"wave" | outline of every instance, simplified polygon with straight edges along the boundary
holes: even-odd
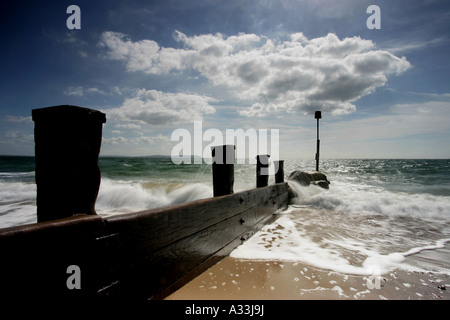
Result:
[[[4,228],[8,227],[36,222],[36,185],[33,183],[1,181],[0,184],[0,228]]]
[[[296,197],[292,199],[289,207],[272,225],[267,225],[242,245],[232,252],[230,256],[241,259],[277,260],[307,263],[312,266],[341,273],[368,276],[376,274],[384,274],[396,269],[412,271],[444,273],[450,275],[450,268],[434,263],[423,265],[417,263],[417,255],[423,255],[423,251],[434,251],[444,248],[450,240],[450,201],[449,197],[426,194],[411,194],[389,191],[383,188],[360,184],[356,185],[346,182],[332,182],[329,191],[313,185],[305,187],[290,181],[290,188]]]
[[[432,272],[450,275],[450,270],[447,264],[440,266],[435,263],[428,265],[421,265],[412,257],[425,251],[445,248],[450,238],[443,238],[434,240],[429,237],[420,240],[404,237],[402,244],[395,234],[390,238],[391,232],[400,233],[404,236],[409,232],[404,226],[391,228],[383,234],[382,230],[383,226],[367,226],[344,222],[348,216],[331,219],[323,216],[332,213],[302,208],[302,210],[291,206],[280,218],[270,225],[266,225],[251,238],[233,251],[230,255],[238,259],[284,261],[305,263],[311,266],[340,273],[366,276],[386,274],[398,269],[414,272]],[[313,211],[323,217],[315,219]],[[336,228],[336,220],[341,220],[341,224]],[[313,221],[307,221],[310,217]]]
[[[213,192],[211,187],[207,185],[199,183],[192,184],[136,181],[130,181],[114,180],[106,178],[102,179],[96,203],[96,210],[98,214],[105,217],[110,215],[134,212],[177,204],[205,198],[212,197]],[[36,184],[33,183],[0,181],[0,228],[22,225],[36,222]]]
[[[195,184],[169,183],[145,182],[136,182],[113,180],[107,178],[103,178],[101,184],[98,197],[96,203],[96,210],[98,214],[105,216],[113,214],[133,212],[172,205],[200,199],[207,198],[212,196],[212,188],[204,184],[197,183]]]
[[[292,204],[313,206],[319,208],[330,210],[369,215],[373,214],[391,216],[411,216],[423,218],[439,218],[450,219],[450,197],[429,194],[425,193],[419,194],[389,191],[381,187],[337,181],[333,181],[328,191],[316,186],[305,187],[293,181],[288,181],[289,185],[291,189],[296,197],[292,199]]]
[[[0,181],[0,196],[1,202],[27,201],[35,201],[36,197],[36,186],[34,183],[16,182],[8,182]]]

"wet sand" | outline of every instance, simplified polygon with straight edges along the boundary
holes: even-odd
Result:
[[[450,276],[441,274],[402,271],[398,270],[379,276],[360,276],[344,274],[321,269],[297,262],[244,260],[227,257],[165,299],[170,300],[312,300],[332,300],[336,299],[349,300],[367,299],[374,300],[386,299],[393,300],[450,300]],[[429,261],[427,255],[433,258],[445,256],[450,253],[449,249],[442,249],[440,253],[427,253],[416,255],[411,259],[415,259],[419,265],[425,260]],[[450,260],[443,260],[444,264]]]

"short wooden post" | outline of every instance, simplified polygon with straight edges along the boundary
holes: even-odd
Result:
[[[257,161],[256,174],[256,178],[257,182],[256,184],[257,188],[262,187],[264,187],[268,185],[268,181],[269,173],[268,175],[269,159],[270,155],[260,155],[256,156]]]
[[[212,163],[213,185],[213,189],[214,197],[231,194],[233,194],[234,176],[235,150],[235,145],[223,145],[221,146],[216,146],[212,147]]]
[[[77,214],[95,214],[95,203],[98,193],[100,182],[100,171],[98,167],[98,157],[100,150],[102,135],[102,127],[106,120],[105,114],[95,110],[74,106],[62,105],[58,106],[32,110],[32,118],[34,122],[36,175],[37,193],[37,214],[38,222],[53,220],[71,216]]]
[[[275,183],[280,183],[284,182],[284,160],[277,160],[279,161],[274,161],[275,172]]]

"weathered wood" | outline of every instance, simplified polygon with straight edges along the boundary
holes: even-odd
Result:
[[[210,256],[204,261],[197,266],[197,267],[186,273],[172,284],[158,294],[152,297],[152,299],[162,299],[171,294],[212,266],[230,254],[234,249],[240,245],[246,240],[252,236],[255,232],[261,228],[266,224],[270,223],[278,217],[277,211],[272,214],[266,216],[264,219],[260,220],[258,224],[253,227],[255,227],[254,231],[246,232],[239,236],[234,239],[221,249]]]
[[[0,244],[2,260],[0,267],[0,279],[2,294],[7,293],[8,298],[13,299],[52,297],[71,296],[96,296],[96,288],[104,285],[103,280],[106,273],[102,267],[103,261],[107,252],[96,245],[100,244],[95,240],[104,234],[104,220],[98,216],[91,216],[81,215],[63,219],[23,226],[4,229],[0,230]],[[68,290],[66,283],[68,275],[66,271],[70,265],[78,265],[82,271],[82,290]]]
[[[186,234],[197,232],[203,226],[209,226],[230,218],[237,213],[242,212],[259,205],[265,202],[274,195],[284,193],[288,191],[288,184],[280,184],[271,186],[262,190],[254,189],[237,193],[232,195],[194,201],[187,203],[169,207],[107,217],[108,228],[114,232],[120,229],[129,229],[136,233],[141,233],[146,236],[146,241],[151,250],[155,250],[177,240],[186,236]]]
[[[284,160],[277,160],[279,161],[274,161],[275,171],[276,169],[275,178],[275,183],[283,183],[284,181]]]
[[[253,190],[223,197],[221,207],[214,201],[197,202],[179,211],[168,216],[160,215],[155,219],[153,224],[149,224],[146,216],[142,214],[133,222],[147,226],[136,231],[136,224],[129,225],[127,219],[116,219],[119,217],[111,217],[112,221],[108,221],[107,226],[111,233],[121,229],[121,243],[127,255],[124,259],[130,263],[122,281],[125,291],[136,296],[146,297],[150,291],[153,297],[161,297],[161,293],[168,292],[167,287],[173,289],[185,283],[189,278],[189,274],[193,272],[198,268],[202,269],[211,266],[204,262],[238,238],[238,243],[234,242],[234,246],[229,246],[227,251],[222,251],[222,256],[227,254],[257,230],[279,209],[286,205],[288,198],[287,185],[275,185],[263,189]],[[157,228],[160,232],[153,229],[158,219],[163,219],[173,227],[168,230]],[[217,216],[213,219],[209,218],[213,214],[210,210],[217,210],[223,208],[222,214]],[[241,204],[242,199],[248,197],[254,199],[250,205],[245,199]],[[170,234],[170,230],[179,230]],[[145,214],[151,216],[151,211]],[[185,215],[190,218],[180,218]],[[192,208],[195,212],[189,212]]]
[[[1,290],[8,293],[9,297],[20,298],[24,295],[34,295],[42,297],[117,295],[123,297],[148,298],[162,298],[184,284],[198,274],[228,254],[236,247],[274,217],[274,213],[286,206],[288,201],[288,183],[283,183],[220,197],[195,201],[180,205],[128,214],[106,217],[80,215],[58,220],[0,230],[0,245],[2,256],[0,267],[0,276]],[[69,290],[66,285],[66,281],[69,276],[66,271],[69,265],[78,265],[81,270],[81,290]]]
[[[213,186],[213,191],[214,197],[231,194],[234,192],[234,174],[235,152],[235,145],[223,145],[221,146],[216,146],[212,147],[212,164]]]
[[[38,219],[40,223],[0,230],[0,251],[2,258],[0,265],[0,290],[10,299],[22,299],[28,297],[49,299],[63,297],[93,297],[113,295],[146,299],[164,297],[225,256],[274,217],[279,210],[287,206],[289,195],[287,182],[265,187],[258,184],[260,188],[233,194],[234,146],[223,146],[213,150],[214,165],[223,166],[219,170],[228,177],[224,180],[219,178],[217,184],[223,187],[218,193],[214,192],[216,197],[168,207],[102,218],[95,215],[94,205],[98,190],[100,175],[97,164],[97,159],[100,147],[102,124],[106,121],[105,115],[97,111],[73,106],[59,106],[33,110],[35,125],[36,157],[36,179],[38,190]],[[70,271],[73,266],[78,270],[81,287],[74,290],[67,282],[72,275]],[[262,160],[258,157],[259,171],[267,183],[267,172],[262,172],[261,168],[268,168],[268,155]],[[61,172],[69,173],[70,184],[61,189],[59,181]]]
[[[269,174],[268,170],[269,166],[269,159],[270,155],[259,155],[255,157],[257,161],[256,168],[256,186],[257,188],[264,187],[268,185],[268,178]]]
[[[67,105],[57,106],[32,110],[32,117],[35,124],[34,134],[35,138],[35,152],[37,195],[37,221],[42,222],[67,217],[77,214],[95,214],[95,204],[100,183],[100,171],[98,167],[98,157],[100,149],[102,134],[102,126],[106,119],[105,114],[95,110]]]

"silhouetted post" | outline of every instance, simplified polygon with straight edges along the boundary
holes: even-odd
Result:
[[[256,184],[257,188],[262,187],[264,187],[268,185],[268,176],[269,159],[270,155],[259,155],[257,156],[256,157],[257,161],[256,174],[257,182]]]
[[[278,161],[274,161],[275,171],[276,171],[275,176],[275,183],[280,183],[284,182],[284,160],[280,160]]]
[[[317,146],[315,159],[316,161],[316,171],[319,171],[319,165],[320,147],[319,130],[319,119],[321,119],[321,111],[315,111],[315,119],[317,119]]]
[[[231,194],[235,191],[233,190],[234,180],[234,174],[235,152],[235,145],[224,145],[222,146],[216,146],[212,147],[212,163],[213,185],[213,189],[214,197]]]
[[[32,118],[35,123],[34,133],[35,139],[35,152],[37,195],[37,214],[38,222],[53,220],[71,216],[77,214],[95,214],[95,203],[98,193],[100,182],[100,171],[98,167],[98,157],[101,145],[103,124],[106,120],[105,114],[95,110],[74,106],[63,105],[32,110]]]

